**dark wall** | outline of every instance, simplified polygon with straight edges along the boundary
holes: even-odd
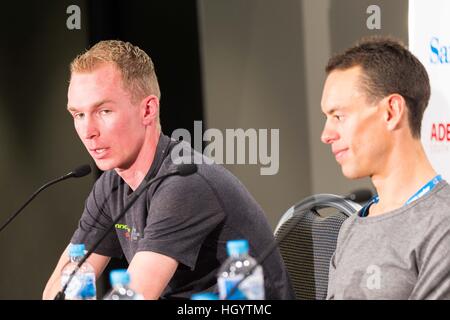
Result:
[[[66,92],[68,80],[68,65],[75,53],[84,49],[87,44],[86,30],[69,31],[66,26],[66,7],[74,3],[84,7],[84,1],[13,1],[2,3],[0,22],[1,45],[0,50],[0,172],[1,222],[5,221],[40,185],[67,172],[82,163],[92,162],[74,133],[72,121],[66,110]],[[63,182],[50,188],[36,198],[0,235],[0,251],[2,255],[0,278],[0,299],[39,299],[46,282],[60,254],[70,239],[71,231],[75,227],[85,199],[94,180],[92,176]]]
[[[127,1],[111,0],[97,0],[89,2],[89,40],[91,44],[106,39],[118,39],[130,42],[138,46],[150,55],[154,63],[161,89],[161,123],[163,132],[169,135],[177,128],[186,128],[193,133],[193,120],[203,120],[198,30],[197,21],[197,9],[195,0],[144,1],[138,0]]]
[[[68,65],[73,58],[98,40],[105,39],[119,39],[132,42],[146,51],[154,61],[162,92],[161,117],[163,132],[169,135],[176,128],[186,128],[193,131],[193,120],[202,120],[202,107],[196,9],[196,1],[73,1],[46,1],[10,1],[2,5],[0,24],[1,45],[0,53],[0,141],[2,148],[0,152],[0,191],[2,202],[0,214],[0,223],[19,207],[33,191],[46,181],[63,174],[82,163],[94,165],[75,133],[72,121],[66,110],[66,93],[69,76]],[[6,229],[0,235],[0,248],[3,257],[0,278],[0,299],[40,299],[44,286],[62,251],[68,243],[82,212],[84,202],[95,179],[94,175],[90,177],[64,182],[43,193]],[[72,4],[79,5],[82,15],[81,30],[67,30],[67,7]],[[103,285],[99,283],[100,297]]]

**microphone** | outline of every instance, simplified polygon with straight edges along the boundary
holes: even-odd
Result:
[[[175,169],[167,173],[157,177],[155,177],[146,183],[142,189],[138,192],[134,192],[131,199],[124,208],[122,212],[113,220],[111,224],[102,235],[98,240],[84,256],[79,262],[70,275],[67,281],[61,290],[57,294],[53,300],[65,300],[65,292],[71,281],[76,273],[80,268],[83,264],[90,256],[100,244],[113,229],[118,222],[132,206],[144,191],[150,186],[154,183],[158,181],[174,175],[184,176],[188,176],[197,172],[198,168],[196,164],[181,164],[177,165]]]
[[[30,198],[0,227],[0,232],[15,219],[18,215],[36,196],[42,191],[48,187],[56,183],[72,177],[76,178],[81,177],[88,175],[91,171],[91,167],[86,164],[76,168],[72,171],[63,176],[53,180],[45,184],[32,194]]]
[[[371,190],[369,189],[357,189],[359,190],[355,190],[349,194],[343,197],[346,199],[359,203],[364,203],[370,200],[373,196],[373,194]]]
[[[87,175],[91,172],[91,168],[90,165],[87,164],[83,165],[82,165],[76,168],[65,176],[78,178],[79,177],[83,177]]]

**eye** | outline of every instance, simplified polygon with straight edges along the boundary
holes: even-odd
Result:
[[[104,109],[100,111],[100,114],[105,115],[109,114],[110,112],[111,114],[111,110]]]
[[[340,114],[335,114],[333,117],[338,121],[342,121],[344,118],[344,116]]]
[[[74,113],[73,115],[74,119],[82,119],[84,117],[84,113]]]

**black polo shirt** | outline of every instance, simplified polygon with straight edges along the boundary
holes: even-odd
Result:
[[[164,291],[161,298],[189,298],[193,293],[216,290],[217,271],[227,257],[226,242],[232,239],[248,239],[250,247],[250,255],[257,258],[274,241],[273,234],[262,209],[238,179],[222,166],[215,164],[206,164],[202,155],[189,148],[197,163],[201,162],[196,173],[188,176],[170,176],[150,186],[139,198],[104,241],[100,245],[95,252],[104,256],[120,257],[123,253],[129,263],[137,251],[152,251],[171,257],[178,261],[179,265],[173,277]],[[88,250],[111,224],[112,220],[120,214],[134,192],[113,169],[103,173],[94,186],[86,202],[85,208],[77,229],[71,240],[72,243],[84,243]],[[266,299],[295,299],[279,250],[275,250],[263,264]],[[154,160],[146,177],[136,191],[137,193],[151,178],[163,175],[175,168],[170,150],[177,143],[161,133]]]

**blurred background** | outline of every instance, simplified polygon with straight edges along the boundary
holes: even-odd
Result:
[[[202,121],[203,128],[230,129],[279,129],[279,169],[276,175],[260,175],[261,165],[224,165],[243,182],[263,208],[273,229],[282,214],[293,204],[310,195],[320,193],[347,194],[356,189],[372,187],[369,180],[350,181],[344,178],[328,146],[319,141],[324,122],[320,107],[325,65],[330,55],[346,48],[363,36],[374,34],[393,35],[408,43],[408,1],[344,0],[161,0],[27,1],[17,0],[2,3],[0,26],[1,41],[0,50],[0,192],[1,198],[0,223],[4,221],[38,188],[47,181],[62,175],[83,163],[94,165],[74,131],[72,120],[66,109],[66,93],[69,77],[68,65],[75,56],[101,39],[118,39],[129,41],[145,50],[154,61],[162,92],[161,119],[163,132],[170,136],[176,128],[187,128],[193,136],[194,121]],[[87,196],[99,172],[84,178],[68,180],[47,190],[31,203],[19,217],[0,234],[0,299],[40,299],[46,282],[76,227]],[[381,29],[371,31],[367,26],[367,7],[375,4],[381,8]],[[69,5],[79,6],[82,28],[69,30],[66,23],[73,12],[67,13]],[[104,290],[105,278],[99,281],[99,295]]]

